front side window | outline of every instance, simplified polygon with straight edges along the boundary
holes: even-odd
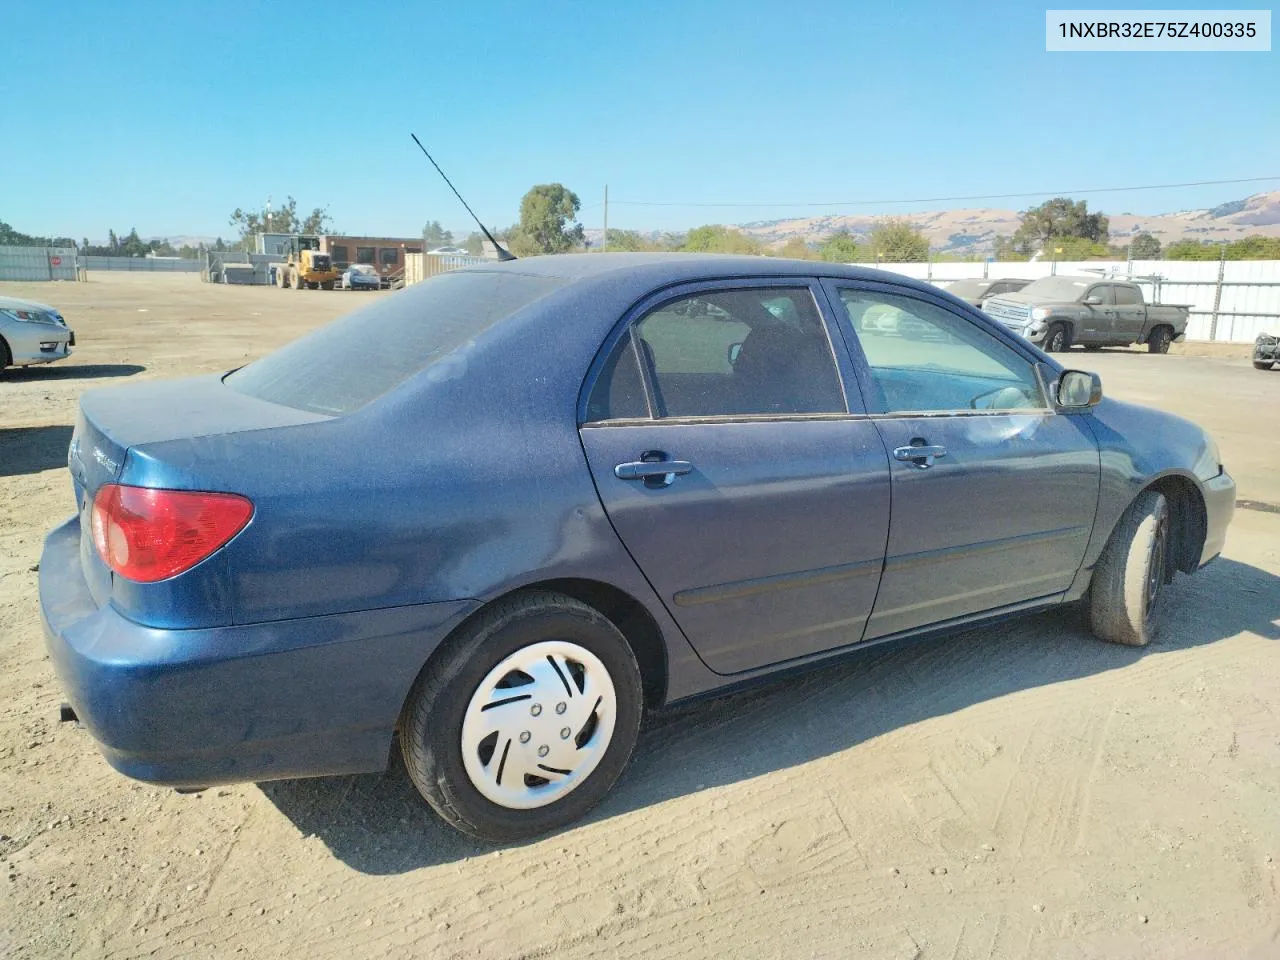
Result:
[[[985,330],[962,317],[931,302],[890,294],[848,288],[840,290],[840,299],[869,364],[875,390],[885,413],[919,413],[1040,409],[1047,405],[1032,363]]]
[[[1104,306],[1112,305],[1116,302],[1113,292],[1115,288],[1111,285],[1099,285],[1090,289],[1086,298],[1098,298]]]
[[[588,420],[648,415],[636,393],[638,371],[626,354],[630,353],[648,369],[655,417],[714,417],[823,414],[848,412],[830,341],[812,294],[808,288],[768,288],[706,291],[671,301],[646,314],[632,329],[633,344],[626,338],[606,365],[588,400]]]

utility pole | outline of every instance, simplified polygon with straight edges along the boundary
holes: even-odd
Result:
[[[603,224],[604,234],[602,242],[602,252],[607,252],[608,210],[608,186],[607,183],[604,187]]]

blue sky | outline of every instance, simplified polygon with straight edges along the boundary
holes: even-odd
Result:
[[[581,195],[585,225],[599,226],[601,192],[609,183],[611,227],[667,229],[804,214],[907,211],[984,203],[825,208],[630,206],[617,201],[827,201],[951,196],[1280,175],[1280,53],[1045,53],[1043,3],[711,2],[350,4],[57,2],[9,4],[0,41],[0,122],[7,146],[0,167],[0,218],[26,232],[104,239],[108,227],[150,234],[232,235],[228,212],[292,194],[305,207],[327,204],[341,232],[413,236],[429,218],[465,233],[469,221],[408,137],[415,130],[485,221],[503,226],[517,219],[519,198],[534,182],[561,181]],[[1280,186],[1276,182],[1083,197],[1109,212],[1150,213],[1209,205]],[[984,204],[1025,208],[1032,199]]]

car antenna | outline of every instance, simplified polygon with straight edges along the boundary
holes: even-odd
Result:
[[[484,235],[494,247],[499,261],[510,261],[518,259],[512,254],[500,245],[462,197],[414,133],[411,132],[411,137],[444,180],[449,187],[475,221]]]

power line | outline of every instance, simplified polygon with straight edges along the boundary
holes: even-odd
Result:
[[[691,207],[822,207],[896,205],[981,200],[1032,198],[1044,196],[1066,196],[1082,194],[1156,190],[1204,186],[1280,181],[1280,175],[1248,178],[1196,181],[1190,182],[1066,190],[1050,190],[1016,193],[930,197],[901,199],[826,201],[745,201],[739,202],[717,201],[646,201],[610,199],[613,205]]]

